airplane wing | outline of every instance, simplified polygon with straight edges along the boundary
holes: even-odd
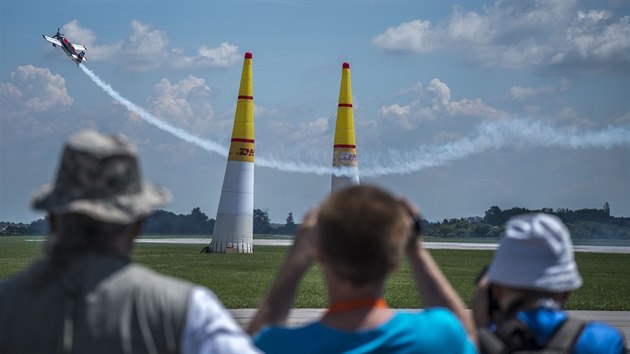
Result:
[[[86,48],[82,45],[73,43],[71,44],[74,49],[78,51],[86,51]]]
[[[55,38],[44,35],[42,36],[48,41],[58,46],[62,46],[62,43],[58,40]]]

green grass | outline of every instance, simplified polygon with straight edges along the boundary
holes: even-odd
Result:
[[[160,272],[185,279],[211,288],[228,308],[254,308],[270,285],[287,251],[288,247],[256,246],[255,253],[245,255],[199,254],[202,245],[148,244],[137,244],[133,256],[134,260]],[[630,283],[626,280],[630,270],[630,254],[575,253],[580,271],[584,279],[584,286],[571,295],[567,308],[577,310],[619,310],[630,311],[630,301],[627,296],[630,292]],[[494,251],[460,250],[430,250],[432,255],[456,290],[465,301],[469,303],[474,289],[473,280],[481,268],[490,261]],[[0,237],[0,278],[4,278],[21,270],[41,254],[43,242],[27,242],[37,237]],[[393,308],[418,308],[420,305],[407,263],[403,262],[388,281],[385,297]],[[318,267],[314,267],[307,274],[301,285],[294,306],[300,308],[321,308],[326,306],[326,292]]]
[[[12,274],[28,266],[33,260],[42,255],[42,250],[43,242],[30,242],[26,240],[39,239],[43,239],[43,237],[36,236],[32,237],[12,236],[10,237],[0,237],[0,279]]]

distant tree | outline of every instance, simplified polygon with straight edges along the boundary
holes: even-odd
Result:
[[[5,227],[0,234],[2,235],[11,236],[24,235],[25,233],[26,227],[25,225],[20,223],[21,224],[11,224]]]
[[[197,208],[192,209],[190,214],[183,217],[182,230],[183,233],[201,234],[208,233],[212,233],[214,225],[214,223],[210,229],[208,224],[209,220],[210,220],[206,214],[201,211],[199,207],[195,207]]]
[[[26,227],[25,233],[28,235],[46,235],[48,232],[49,223],[48,221],[48,217],[46,216],[45,218],[39,219],[32,222]]]
[[[167,211],[161,210],[157,210],[144,222],[144,232],[148,234],[213,234],[215,219],[209,219],[207,215],[202,212],[199,207],[192,209],[190,214],[177,214]]]
[[[497,227],[489,224],[484,223],[480,223],[474,225],[471,231],[471,237],[491,237],[493,236],[492,231],[493,231],[493,227]]]
[[[270,233],[272,229],[268,213],[268,209],[263,210],[259,209],[254,209],[253,220],[253,233],[263,234]]]
[[[502,224],[503,224],[502,210],[497,206],[495,205],[489,208],[484,214],[484,222],[493,225],[498,226]]]
[[[289,213],[286,219],[286,224],[284,224],[288,227],[296,225],[295,224],[293,214],[294,213],[290,212]]]
[[[505,224],[510,218],[518,215],[531,213],[534,211],[524,208],[515,207],[510,209],[504,210],[501,214],[501,225]]]
[[[172,212],[168,211],[161,210],[157,210],[146,219],[143,226],[144,228],[144,232],[148,234],[172,234],[178,231],[177,219],[178,219],[177,215]]]
[[[560,217],[563,222],[568,223],[572,223],[580,221],[586,221],[607,222],[610,218],[609,214],[608,214],[602,209],[580,209],[575,211],[567,209],[558,209],[557,215]]]
[[[573,238],[580,239],[621,239],[630,240],[630,217],[615,217],[610,215],[610,206],[606,201],[600,209],[584,209],[572,210],[565,208],[551,209],[531,210],[516,207],[502,211],[498,206],[492,206],[485,212],[485,216],[479,220],[475,218],[453,218],[433,223],[423,220],[423,229],[426,235],[432,237],[455,237],[459,238],[478,237],[498,238],[504,229],[505,222],[512,216],[525,213],[538,212],[552,213],[560,217],[570,230]],[[144,223],[144,232],[148,234],[212,234],[215,225],[215,221],[202,212],[199,207],[194,207],[189,214],[176,214],[172,212],[157,209]],[[253,222],[254,233],[275,233],[293,235],[298,226],[295,222],[293,213],[289,212],[285,224],[271,224],[268,209],[254,209]],[[44,218],[28,223],[17,223],[0,221],[0,236],[39,235],[48,233],[48,220]]]
[[[606,215],[610,217],[610,207],[608,202],[605,202],[603,206],[603,210]]]
[[[283,234],[287,234],[292,235],[294,234],[296,229],[297,229],[297,226],[294,221],[294,217],[292,212],[289,212],[288,216],[287,216],[285,225],[279,230],[277,230],[283,233]]]

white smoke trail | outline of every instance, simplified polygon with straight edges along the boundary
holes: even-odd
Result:
[[[412,173],[427,168],[440,166],[494,149],[499,149],[509,147],[539,147],[550,148],[555,147],[569,149],[604,148],[608,149],[617,147],[630,145],[630,130],[628,126],[609,126],[605,129],[597,131],[587,131],[581,132],[575,127],[561,129],[536,121],[525,119],[513,119],[494,122],[485,122],[479,125],[476,130],[476,136],[464,138],[456,141],[439,145],[420,146],[410,151],[390,151],[386,154],[359,156],[359,161],[366,161],[365,165],[360,166],[360,175],[367,177]],[[396,156],[395,160],[390,158]]]
[[[103,81],[83,64],[79,64],[79,66],[86,75],[95,83],[100,87],[110,96],[117,101],[125,106],[129,110],[135,113],[147,122],[181,139],[194,144],[210,152],[213,152],[227,157],[227,149],[216,142],[201,138],[193,135],[180,128],[172,126],[168,123],[161,120],[156,117],[142,108],[136,105],[123,97],[108,84]]]
[[[575,127],[560,129],[541,122],[525,119],[513,119],[491,122],[484,122],[477,127],[475,136],[440,145],[422,145],[411,151],[401,152],[393,149],[384,154],[366,154],[359,157],[359,176],[370,177],[413,173],[428,168],[440,166],[494,149],[509,147],[535,146],[548,148],[555,147],[570,149],[603,148],[611,148],[630,145],[630,130],[628,126],[611,126],[599,131],[587,131],[581,132]],[[83,71],[89,77],[110,96],[149,123],[181,139],[194,144],[208,151],[227,156],[227,149],[216,142],[198,137],[159,119],[147,111],[124,98],[81,63],[79,66]],[[347,176],[352,175],[353,170],[299,161],[290,161],[256,156],[256,165],[283,171],[309,174]]]

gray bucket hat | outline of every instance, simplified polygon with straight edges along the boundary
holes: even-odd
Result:
[[[73,135],[66,141],[55,181],[44,186],[32,199],[33,209],[45,210],[53,214],[77,213],[89,216],[97,220],[117,224],[128,224],[139,220],[149,214],[157,207],[170,201],[171,196],[168,190],[142,181],[136,149],[123,135],[107,136],[93,130],[84,130]]]

